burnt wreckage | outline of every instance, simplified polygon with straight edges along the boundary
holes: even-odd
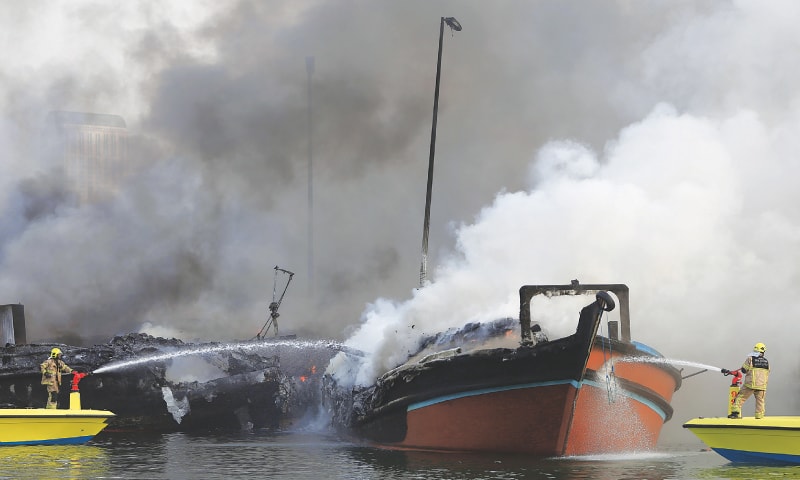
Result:
[[[294,336],[278,336],[278,309],[294,273],[276,266],[272,301],[268,321],[252,340],[232,343],[185,343],[181,340],[160,338],[144,334],[130,334],[115,337],[106,344],[82,347],[51,343],[26,344],[24,305],[0,305],[0,358],[0,408],[43,408],[48,394],[41,382],[40,365],[56,347],[62,351],[63,359],[73,370],[93,373],[81,381],[82,403],[87,407],[115,412],[106,431],[126,430],[186,431],[220,429],[274,428],[305,415],[310,408],[319,404],[321,374],[339,346],[331,342],[297,341]],[[58,405],[68,406],[70,377],[63,379]],[[279,274],[288,276],[282,292],[277,289]],[[270,329],[274,331],[274,336],[266,336]]]
[[[209,343],[195,344],[141,334],[116,336],[107,344],[90,347],[76,347],[59,344],[29,344],[0,346],[0,406],[8,408],[42,408],[46,399],[45,387],[41,385],[40,363],[48,357],[53,346],[61,349],[66,363],[75,370],[85,372],[99,370],[81,381],[82,404],[92,408],[112,411],[117,415],[109,423],[109,430],[133,430],[184,431],[222,429],[274,428],[305,414],[308,407],[318,402],[320,374],[334,352],[324,344],[304,345],[301,350],[291,345],[293,341],[287,337],[231,344]],[[59,397],[59,405],[68,405],[69,379],[66,375]],[[186,371],[204,371],[199,377]],[[112,367],[126,363],[131,364],[120,368]]]
[[[144,334],[131,334],[115,337],[108,343],[85,348],[60,344],[25,344],[23,305],[0,306],[0,323],[3,327],[5,346],[0,347],[0,408],[44,408],[47,393],[41,382],[40,364],[49,357],[51,349],[56,347],[62,350],[64,360],[72,369],[83,372],[96,372],[81,381],[82,404],[92,408],[113,411],[116,415],[109,423],[108,430],[134,430],[183,431],[221,429],[273,428],[305,414],[307,407],[318,404],[319,384],[322,371],[335,352],[335,345],[323,342],[298,342],[292,336],[276,337],[233,343],[185,343],[180,340],[154,337]],[[69,375],[63,381],[59,399],[59,405],[68,405]]]

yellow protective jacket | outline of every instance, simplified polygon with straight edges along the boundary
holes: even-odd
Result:
[[[743,385],[753,390],[766,390],[769,376],[769,363],[763,354],[755,356],[748,356],[741,369],[745,376]]]
[[[41,385],[61,385],[61,373],[71,373],[73,370],[62,361],[53,358],[49,358],[40,365],[42,376]]]

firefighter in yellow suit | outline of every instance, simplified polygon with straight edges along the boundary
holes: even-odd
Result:
[[[769,363],[765,356],[766,346],[762,343],[757,343],[754,347],[753,351],[746,359],[741,369],[745,376],[743,385],[740,390],[731,409],[731,413],[728,418],[741,418],[741,405],[751,396],[755,396],[755,418],[760,419],[764,417],[765,413],[765,399],[769,373]]]
[[[72,369],[62,361],[62,351],[58,348],[52,348],[50,357],[40,365],[42,376],[41,384],[46,385],[48,394],[46,408],[51,409],[57,408],[57,402],[62,373],[72,373]]]

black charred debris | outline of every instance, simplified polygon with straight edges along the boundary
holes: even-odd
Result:
[[[46,389],[41,383],[40,364],[49,357],[52,348],[59,348],[67,365],[78,371],[89,372],[124,362],[156,357],[122,368],[112,368],[86,377],[79,383],[83,409],[109,410],[117,414],[109,423],[108,430],[194,431],[199,430],[276,428],[306,414],[306,409],[318,403],[322,373],[336,351],[323,346],[295,348],[283,337],[231,344],[209,343],[196,344],[142,334],[130,334],[114,337],[109,343],[90,347],[76,347],[59,344],[10,344],[0,348],[0,408],[44,408]],[[59,403],[61,409],[68,407],[71,375],[63,375]],[[202,371],[206,374],[194,375],[191,371]]]

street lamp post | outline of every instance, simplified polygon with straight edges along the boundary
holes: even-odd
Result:
[[[314,248],[313,226],[314,222],[313,213],[313,161],[312,153],[313,139],[312,116],[312,76],[314,72],[314,56],[306,56],[307,83],[307,91],[308,107],[307,111],[308,161],[308,243],[307,247],[308,253],[308,290],[313,306],[314,288],[314,273],[313,258]]]
[[[426,280],[427,266],[428,241],[433,174],[435,148],[440,78],[444,25],[447,24],[452,30],[461,31],[462,28],[459,22],[453,17],[441,17],[436,75],[433,111],[432,129],[431,133],[430,150],[427,183],[425,213],[424,218],[422,248],[422,258],[420,272],[420,287],[424,286]]]

